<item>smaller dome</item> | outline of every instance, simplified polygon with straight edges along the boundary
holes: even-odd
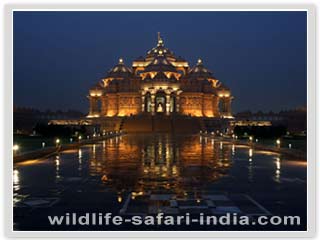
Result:
[[[189,70],[188,75],[191,77],[196,78],[200,78],[204,79],[209,78],[216,78],[211,74],[213,73],[206,68],[205,68],[201,59],[198,59],[196,66],[195,66]]]
[[[118,64],[113,67],[108,73],[106,77],[117,78],[124,78],[132,76],[132,69],[128,67],[124,64],[124,62],[122,58],[120,58]]]

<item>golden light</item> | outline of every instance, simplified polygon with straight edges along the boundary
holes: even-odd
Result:
[[[253,149],[250,148],[249,151],[249,157],[252,157],[253,155]]]
[[[13,182],[14,184],[18,184],[19,182],[19,172],[16,168],[13,172]]]
[[[60,166],[60,160],[58,156],[57,156],[56,160],[55,158],[56,167]]]
[[[250,135],[249,140],[252,141],[253,139],[252,135],[251,137]]]
[[[82,138],[82,136],[79,136],[78,139],[81,140]]]
[[[19,150],[19,145],[15,144],[14,146],[13,144],[13,151],[15,151],[15,152]]]
[[[60,139],[56,139],[56,141],[55,141],[57,145],[60,143]]]
[[[276,143],[279,147],[281,143],[280,139],[279,138],[278,140],[277,138]]]
[[[102,181],[104,182],[108,181],[108,179],[107,175],[103,175],[101,178]]]
[[[281,168],[281,164],[280,159],[278,156],[276,159],[276,167],[279,171]]]

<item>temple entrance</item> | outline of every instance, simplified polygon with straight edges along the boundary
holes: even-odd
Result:
[[[156,93],[155,100],[155,112],[158,114],[162,114],[166,112],[166,95],[163,91],[159,91]]]
[[[179,92],[170,88],[168,89],[162,89],[161,87],[157,88],[153,87],[149,87],[149,89],[145,88],[142,91],[142,112],[146,113],[161,115],[168,115],[179,112]]]

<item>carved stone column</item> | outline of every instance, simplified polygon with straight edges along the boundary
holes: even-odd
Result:
[[[107,113],[107,106],[108,106],[107,102],[107,98],[108,97],[105,96],[101,97],[101,111],[100,115],[103,116],[105,116]]]
[[[228,116],[232,116],[231,104],[232,98],[233,97],[229,97],[225,99],[225,111]]]
[[[100,111],[99,113],[98,104],[98,98],[96,97],[89,96],[89,114],[90,116],[99,115]]]
[[[215,117],[219,115],[219,100],[217,96],[213,96],[213,102],[212,107],[213,105],[213,111],[212,109],[213,113],[214,118]]]
[[[152,115],[154,115],[156,111],[155,110],[155,95],[153,92],[151,95],[151,111]]]
[[[166,93],[166,115],[169,115],[170,113],[170,94],[168,93]]]
[[[231,103],[232,97],[223,97],[218,99],[220,100],[218,101],[221,101],[221,107],[220,111],[221,115],[225,117],[229,117],[232,116],[231,109]]]
[[[176,108],[176,113],[180,113],[180,95],[181,91],[178,91],[176,94],[176,98],[175,105],[176,103],[175,110]]]
[[[141,112],[145,112],[145,96],[146,95],[142,94],[141,99],[142,103],[141,101]]]

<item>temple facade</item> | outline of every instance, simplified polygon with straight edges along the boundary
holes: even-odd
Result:
[[[103,79],[90,89],[88,97],[89,101],[89,111],[88,118],[111,117],[117,116],[119,117],[143,114],[158,115],[156,114],[169,115],[178,114],[196,117],[225,118],[232,118],[231,104],[233,97],[230,90],[205,67],[200,58],[194,67],[190,67],[188,62],[181,57],[174,56],[174,53],[164,46],[164,42],[158,33],[158,38],[157,45],[146,53],[146,57],[140,57],[134,60],[131,67],[126,66],[122,58],[120,58],[118,64],[113,67],[106,75]]]

